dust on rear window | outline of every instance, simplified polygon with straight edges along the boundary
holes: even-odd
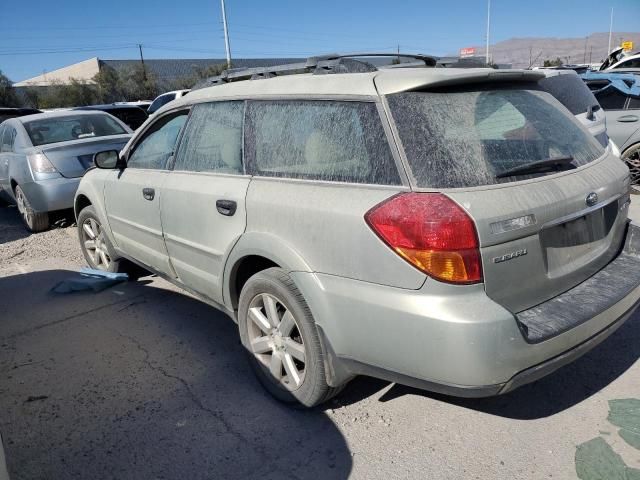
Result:
[[[556,172],[540,173],[503,178],[495,178],[502,172],[538,161],[571,156],[575,167],[584,165],[600,157],[605,152],[594,138],[548,93],[534,90],[514,89],[480,89],[471,91],[405,92],[388,96],[389,105],[417,187],[446,188],[473,187],[521,180]]]

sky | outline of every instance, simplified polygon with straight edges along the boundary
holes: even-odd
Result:
[[[0,18],[0,70],[12,80],[19,81],[96,56],[105,59],[139,58],[138,44],[142,44],[145,58],[223,58],[225,54],[220,0],[55,0],[24,0],[11,2],[9,14],[5,7]],[[385,0],[324,0],[320,1],[252,0],[226,0],[226,6],[232,57],[245,58],[276,57],[300,57],[323,53],[365,51],[402,51],[443,55],[457,52],[461,47],[484,44],[486,32],[487,0]],[[491,0],[491,43],[515,37],[583,37],[591,33],[608,31],[610,10],[614,7],[614,32],[636,32],[640,30],[640,0]]]

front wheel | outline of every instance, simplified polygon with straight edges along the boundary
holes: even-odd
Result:
[[[277,399],[290,403],[298,402],[307,407],[318,405],[335,395],[341,389],[329,387],[326,381],[323,354],[317,329],[310,310],[293,281],[285,271],[279,268],[269,268],[254,275],[246,283],[240,294],[238,322],[242,343],[248,354],[250,363],[262,385]]]
[[[88,206],[83,209],[78,216],[77,221],[78,234],[81,248],[84,257],[90,267],[94,269],[115,273],[127,273],[132,280],[145,275],[149,273],[123,258],[118,257],[97,215],[93,206]]]
[[[32,207],[27,197],[21,187],[18,185],[15,189],[16,204],[24,224],[29,231],[34,233],[41,232],[49,228],[50,223],[49,218],[49,214],[46,212],[35,212]]]

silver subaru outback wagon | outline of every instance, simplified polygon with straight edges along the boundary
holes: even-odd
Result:
[[[296,74],[282,74],[286,70],[231,72],[165,107],[143,126],[121,152],[109,151],[95,155],[96,167],[82,178],[75,200],[80,244],[91,267],[117,272],[144,267],[224,311],[238,323],[240,338],[260,382],[277,398],[313,406],[330,398],[353,377],[362,374],[457,396],[476,397],[505,393],[558,369],[603,341],[631,315],[640,298],[640,230],[628,221],[629,173],[626,166],[592,136],[560,103],[539,87],[540,72],[481,69],[382,68],[337,57],[290,67]]]

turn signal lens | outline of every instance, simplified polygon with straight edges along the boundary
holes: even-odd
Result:
[[[47,157],[42,153],[38,153],[34,154],[31,154],[27,156],[30,165],[33,172],[38,173],[56,173],[57,171],[55,167],[51,163]]]
[[[465,284],[482,282],[482,267],[477,234],[474,223],[466,212],[457,204],[443,194],[421,193],[407,193],[394,196],[373,208],[365,216],[365,220],[375,233],[397,253],[415,267],[436,279],[447,282]]]

